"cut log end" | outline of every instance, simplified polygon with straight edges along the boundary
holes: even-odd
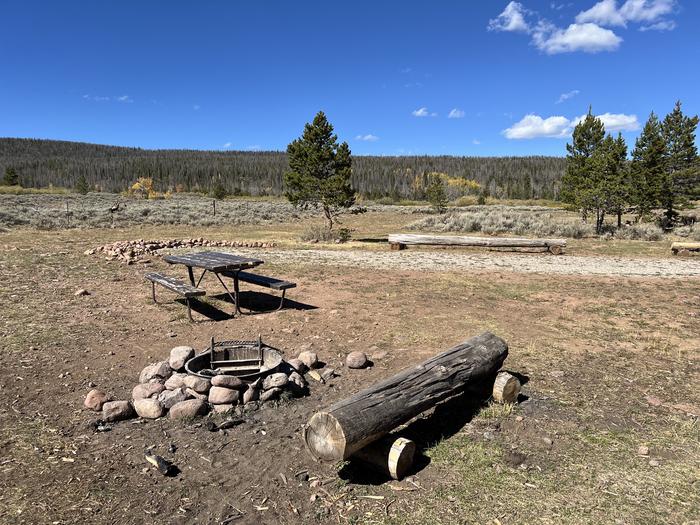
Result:
[[[512,403],[516,401],[521,389],[520,381],[510,373],[502,371],[498,374],[494,383],[493,392],[493,399],[499,403]]]
[[[400,243],[396,243],[392,242],[391,244],[390,242],[390,249],[393,251],[398,251],[406,249],[407,246],[404,244]]]
[[[558,245],[552,245],[548,247],[549,252],[554,255],[559,255],[563,254],[563,250],[562,246]]]
[[[416,447],[414,442],[408,439],[402,437],[396,438],[389,437],[370,444],[364,448],[356,452],[352,457],[361,461],[369,466],[374,470],[386,475],[397,480],[403,479],[410,471],[413,464]]]
[[[344,431],[334,416],[326,412],[319,412],[312,417],[305,428],[304,433],[304,438],[305,444],[314,459],[331,461],[343,458],[346,447],[346,441]]]

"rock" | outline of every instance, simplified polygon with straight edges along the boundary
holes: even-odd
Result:
[[[289,381],[287,387],[294,395],[298,397],[304,395],[306,391],[306,383],[303,377],[297,372],[293,372],[293,373],[289,375]]]
[[[85,398],[84,405],[87,408],[94,411],[98,411],[102,410],[105,403],[110,401],[109,395],[103,391],[98,389],[94,389],[89,391]]]
[[[230,411],[233,410],[234,405],[232,404],[215,404],[211,406],[213,407],[212,408],[215,413],[225,413]]]
[[[184,369],[185,363],[195,355],[194,349],[188,346],[177,346],[172,348],[170,353],[169,360],[169,366],[174,370],[180,370]]]
[[[163,384],[159,382],[149,382],[147,383],[140,383],[135,386],[132,391],[132,396],[133,400],[137,400],[149,398],[153,397],[157,397],[165,388]]]
[[[650,450],[648,446],[644,445],[642,445],[638,447],[638,449],[637,453],[642,456],[646,456],[649,455]]]
[[[321,377],[324,381],[328,381],[332,379],[338,375],[335,370],[335,369],[329,367],[324,369],[321,373]]]
[[[543,440],[544,444],[551,447],[553,445],[553,441],[551,438],[545,437],[541,440]]]
[[[134,409],[139,417],[150,419],[156,419],[163,416],[164,412],[164,408],[158,400],[153,398],[143,398],[137,399],[133,402]]]
[[[655,459],[650,459],[652,460],[649,460],[648,464],[653,467],[657,467],[660,465],[660,461],[659,461]]]
[[[211,385],[210,381],[206,379],[191,375],[187,375],[184,379],[184,385],[189,388],[199,393],[206,393],[210,390]]]
[[[210,389],[208,397],[208,401],[213,404],[234,404],[238,402],[240,395],[239,390],[226,388],[226,387],[215,386]]]
[[[560,370],[552,370],[554,371],[550,371],[550,375],[555,378],[560,378],[564,377],[565,373],[564,371]]]
[[[74,296],[78,297],[81,296],[87,296],[91,293],[84,289],[78,289],[74,294]]]
[[[186,390],[185,390],[189,397],[206,401],[209,397],[205,394],[199,393],[194,390],[190,388],[186,388]]]
[[[214,386],[230,388],[239,390],[244,388],[246,386],[243,381],[238,378],[234,376],[226,375],[218,375],[211,378],[211,385]]]
[[[172,370],[167,361],[163,361],[147,365],[142,371],[139,377],[139,383],[146,383],[154,378],[166,380],[172,375]]]
[[[260,401],[263,402],[274,399],[282,392],[282,388],[278,387],[273,387],[264,391],[260,396]]]
[[[295,358],[291,358],[287,362],[291,368],[300,373],[303,374],[307,368],[305,364],[299,359]]]
[[[309,368],[313,368],[317,365],[318,361],[318,357],[316,353],[308,350],[300,353],[298,358],[305,366]]]
[[[515,417],[515,421],[520,422],[522,422],[524,419],[524,417],[519,415]]]
[[[184,373],[174,373],[171,377],[166,380],[164,384],[165,388],[169,390],[176,390],[174,389],[185,387],[184,379],[188,376]]]
[[[183,419],[190,418],[206,414],[208,410],[208,407],[206,402],[199,399],[192,399],[179,402],[175,404],[170,408],[169,417],[173,419]]]
[[[260,395],[260,389],[252,383],[248,388],[243,394],[243,403],[246,404],[258,400]]]
[[[166,409],[171,409],[173,405],[188,399],[188,396],[185,389],[183,387],[173,390],[164,390],[159,394],[158,399],[162,405]]]
[[[351,369],[361,369],[367,366],[368,360],[366,354],[360,351],[354,351],[347,355],[346,360],[346,366]]]
[[[284,373],[278,372],[270,375],[265,378],[263,384],[263,390],[268,390],[274,388],[279,388],[283,387],[287,384],[288,380],[288,376]]]
[[[102,419],[107,422],[113,422],[128,419],[134,417],[134,411],[132,406],[129,401],[122,400],[118,401],[112,401],[104,403],[102,410]]]

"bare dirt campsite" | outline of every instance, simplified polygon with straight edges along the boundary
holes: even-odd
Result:
[[[3,523],[650,523],[691,523],[697,519],[700,397],[698,393],[700,333],[700,263],[697,256],[672,256],[669,238],[653,241],[568,237],[565,255],[424,246],[391,252],[388,234],[417,231],[411,225],[435,217],[425,208],[369,205],[366,213],[342,216],[342,226],[352,231],[352,240],[341,244],[299,240],[317,218],[300,214],[282,201],[222,200],[219,208],[236,207],[240,224],[198,224],[182,219],[176,225],[160,219],[178,201],[133,201],[151,210],[132,220],[129,201],[112,226],[108,211],[90,196],[83,199],[85,218],[69,227],[39,227],[37,213],[27,212],[27,224],[5,225],[0,237],[2,325],[0,432],[0,511]],[[508,354],[502,367],[518,376],[523,387],[515,403],[463,393],[424,411],[393,431],[416,444],[415,458],[404,477],[397,481],[357,460],[316,461],[304,445],[304,432],[315,413],[487,331],[507,342]],[[83,405],[87,392],[97,388],[115,400],[130,400],[145,366],[168,359],[173,346],[192,346],[199,354],[212,339],[256,339],[258,334],[289,361],[303,352],[315,353],[322,366],[303,373],[306,394],[238,405],[229,412],[182,419],[133,417],[111,423]],[[159,304],[152,304],[146,272],[163,272],[186,280],[187,268],[166,264],[164,256],[215,250],[263,260],[260,271],[295,283],[282,310],[276,311],[279,293],[241,282],[241,304],[261,314],[232,317],[233,303],[210,273],[202,281],[208,295],[193,303],[194,323],[187,320],[187,309],[169,290],[159,290]],[[98,247],[128,240],[188,240],[144,254],[134,249],[99,251]],[[15,206],[48,210],[44,195],[1,196],[3,213]],[[349,368],[345,360],[352,351],[365,353],[371,366]],[[176,474],[164,475],[146,457],[165,459]],[[211,199],[189,197],[176,205],[210,206]],[[66,201],[60,201],[46,220],[61,221]],[[80,208],[80,199],[69,195],[69,208]]]

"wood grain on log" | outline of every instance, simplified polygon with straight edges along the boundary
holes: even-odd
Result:
[[[350,455],[443,400],[460,393],[472,383],[494,377],[508,354],[507,342],[492,334],[487,332],[470,339],[411,368],[407,369],[333,405],[328,409],[315,414],[304,429],[304,438],[307,448],[315,459],[334,460],[347,459]]]
[[[566,239],[541,239],[494,237],[456,236],[413,234],[390,234],[388,238],[389,243],[393,244],[416,245],[437,245],[460,246],[495,247],[521,248],[524,247],[540,247],[547,248],[554,253],[552,247],[558,247],[561,254],[566,245]]]
[[[512,403],[516,401],[520,392],[521,386],[520,381],[514,376],[507,372],[503,371],[499,372],[494,383],[493,392],[493,396],[494,400],[500,403]]]
[[[375,470],[392,478],[398,480],[402,479],[409,471],[413,464],[416,447],[414,442],[406,438],[390,436],[380,439],[357,451],[352,457],[357,459],[368,465]]]

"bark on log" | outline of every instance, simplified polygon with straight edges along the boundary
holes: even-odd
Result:
[[[441,401],[461,392],[471,384],[488,379],[492,381],[507,355],[508,349],[506,342],[493,334],[487,332],[470,339],[414,367],[407,369],[331,406],[328,410],[316,413],[304,428],[304,438],[307,448],[315,459],[334,460],[346,459],[352,454]]]
[[[566,239],[539,239],[495,237],[456,236],[412,234],[390,234],[388,238],[389,244],[410,245],[437,245],[460,246],[495,247],[519,248],[526,247],[534,247],[547,248],[553,253],[561,253],[566,245]]]
[[[372,443],[352,455],[351,459],[358,459],[369,466],[376,471],[386,475],[393,479],[400,480],[408,473],[413,464],[416,447],[414,442],[408,439],[401,437],[397,438],[394,436],[383,438]]]
[[[675,255],[679,254],[687,255],[691,251],[700,251],[700,243],[688,242],[673,242],[671,246],[672,253]]]

